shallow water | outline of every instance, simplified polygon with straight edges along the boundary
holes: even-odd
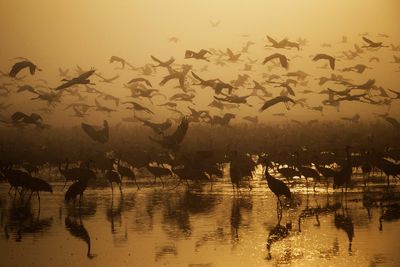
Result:
[[[211,192],[209,184],[188,191],[183,185],[174,190],[172,181],[164,188],[143,182],[139,191],[130,180],[124,184],[122,199],[117,189],[112,196],[110,187],[92,187],[85,191],[81,208],[64,204],[63,182],[52,182],[54,194],[42,193],[40,208],[37,198],[33,197],[29,205],[7,194],[9,187],[5,182],[0,184],[1,231],[0,236],[0,266],[119,266],[254,266],[277,265],[312,266],[400,266],[400,220],[384,222],[380,231],[379,218],[387,205],[399,202],[398,188],[394,187],[390,193],[376,186],[371,187],[368,193],[364,193],[361,186],[349,192],[343,201],[339,193],[326,193],[324,185],[315,194],[310,190],[307,195],[304,188],[291,189],[295,194],[295,204],[284,206],[279,227],[276,209],[276,198],[267,187],[266,183],[259,179],[252,180],[253,190],[243,189],[240,194],[234,194],[227,177],[222,181],[215,183]]]

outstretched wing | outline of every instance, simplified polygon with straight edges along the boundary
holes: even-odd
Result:
[[[267,39],[274,45],[278,45],[278,42],[269,36],[267,34]]]
[[[92,125],[90,125],[85,123],[81,123],[81,127],[82,129],[89,137],[95,141],[97,141],[97,132]]]
[[[374,45],[375,43],[369,39],[365,37],[362,37],[362,39],[366,42],[371,45]]]
[[[13,65],[13,66],[9,74],[10,77],[16,77],[16,76],[23,68],[28,67],[30,62],[28,61],[23,61],[19,62]]]
[[[188,119],[185,117],[183,117],[181,123],[178,127],[176,131],[170,136],[168,138],[175,141],[176,144],[180,144],[183,140],[186,134],[188,129],[189,123]]]
[[[385,120],[389,123],[394,127],[397,129],[400,129],[400,124],[395,118],[389,117],[385,117]]]

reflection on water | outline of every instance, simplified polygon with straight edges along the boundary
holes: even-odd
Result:
[[[110,194],[109,188],[92,188],[87,190],[80,208],[63,202],[62,183],[53,183],[54,195],[43,194],[40,208],[36,201],[22,201],[7,194],[9,186],[0,183],[0,223],[3,231],[0,237],[1,257],[0,266],[44,266],[49,263],[59,266],[75,265],[90,266],[159,266],[262,266],[266,264],[323,265],[399,265],[400,261],[398,236],[400,236],[400,195],[395,191],[369,190],[348,193],[343,199],[339,193],[326,193],[322,187],[319,194],[302,194],[300,189],[296,194],[297,205],[284,206],[282,216],[277,217],[275,196],[268,190],[264,181],[260,180],[252,191],[243,190],[240,194],[232,193],[229,182],[222,182],[214,185],[212,190],[207,186],[189,190],[182,188],[171,190],[166,188],[145,186],[136,191],[136,185],[124,184],[123,196]]]

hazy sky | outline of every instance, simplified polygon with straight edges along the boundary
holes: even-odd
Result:
[[[394,0],[379,1],[375,0],[295,1],[282,0],[276,1],[242,1],[236,0],[212,1],[170,0],[116,1],[106,1],[102,0],[38,1],[25,0],[11,1],[0,0],[0,34],[1,38],[0,69],[6,73],[15,61],[10,59],[19,56],[27,57],[45,70],[34,78],[46,78],[52,88],[59,84],[58,67],[73,69],[76,64],[86,68],[94,67],[103,74],[110,77],[116,74],[115,65],[109,65],[108,58],[113,55],[121,56],[134,65],[139,66],[152,62],[148,55],[152,54],[164,59],[174,56],[178,64],[192,64],[194,68],[204,66],[206,62],[198,62],[183,59],[185,49],[217,48],[224,51],[228,47],[237,53],[248,39],[256,43],[249,51],[249,58],[262,58],[275,52],[262,48],[266,43],[265,34],[270,35],[277,39],[288,38],[295,41],[300,37],[308,39],[309,44],[298,53],[294,51],[282,51],[290,57],[300,53],[303,57],[294,61],[289,71],[301,69],[316,76],[312,80],[322,75],[329,76],[331,72],[318,69],[322,64],[312,62],[309,57],[315,53],[325,52],[337,56],[343,51],[353,48],[354,43],[363,44],[360,33],[368,32],[373,39],[396,44],[400,44],[400,1]],[[376,52],[382,59],[383,63],[374,66],[374,70],[358,75],[349,74],[356,82],[363,83],[369,78],[376,78],[379,85],[400,91],[400,80],[394,64],[388,64],[394,54],[400,54],[388,49]],[[243,68],[244,62],[222,68],[210,63],[209,71],[201,74],[207,78],[225,77],[227,81],[234,80]],[[99,85],[99,89],[117,96],[124,96],[130,93],[121,86],[138,73],[125,71],[120,72],[121,78],[112,86]],[[342,68],[360,63],[366,64],[373,53],[369,52],[368,56],[356,61],[336,63]],[[208,90],[203,95],[198,95],[200,105],[212,101],[212,92]],[[246,107],[242,109],[242,113],[256,114],[260,101],[249,101],[258,106],[252,109]],[[260,64],[250,76],[259,80],[264,69]],[[165,75],[165,71],[160,70],[154,78],[155,85]],[[391,112],[399,116],[399,101],[393,103]],[[340,115],[351,115],[355,110],[345,108]],[[211,27],[209,20],[221,22],[218,28]],[[171,36],[179,37],[179,42],[175,44],[168,41]],[[348,37],[349,44],[339,44],[343,35]],[[332,43],[332,48],[322,48],[321,43]],[[388,34],[390,38],[377,38],[378,33]],[[366,105],[359,107],[361,112],[371,108]],[[373,111],[385,111],[380,107],[371,107]],[[275,112],[283,112],[285,108],[277,108]],[[309,88],[318,91],[326,88]],[[13,108],[22,107],[17,102]],[[171,90],[172,85],[162,90]],[[245,90],[237,93],[243,96]],[[321,103],[315,102],[313,107]],[[302,113],[300,108],[296,114]],[[260,116],[268,117],[268,113]]]

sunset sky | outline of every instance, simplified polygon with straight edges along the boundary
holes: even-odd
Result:
[[[292,60],[289,71],[302,70],[312,75],[309,82],[310,90],[319,91],[327,88],[317,86],[315,79],[333,73],[345,75],[360,84],[371,78],[375,78],[378,85],[400,91],[400,81],[397,64],[390,63],[396,53],[389,48],[373,52],[356,60],[348,61],[341,59],[337,62],[337,69],[361,63],[368,65],[368,57],[377,56],[382,59],[363,74],[333,72],[319,69],[324,63],[311,61],[311,57],[317,53],[325,53],[340,57],[345,50],[353,49],[353,44],[363,45],[362,34],[368,32],[370,39],[396,45],[400,44],[400,18],[398,14],[400,2],[395,0],[381,1],[368,0],[352,1],[285,1],[241,1],[177,1],[106,1],[102,0],[70,1],[8,1],[0,0],[1,33],[0,70],[7,73],[15,61],[14,57],[27,57],[44,70],[35,76],[26,78],[25,83],[32,82],[39,78],[46,78],[51,89],[59,85],[58,68],[69,68],[71,76],[76,63],[86,69],[93,67],[107,78],[118,73],[121,77],[112,85],[98,84],[97,89],[121,97],[130,94],[122,85],[139,74],[128,70],[118,71],[108,60],[113,54],[122,57],[135,66],[153,63],[149,56],[154,55],[165,60],[173,56],[178,64],[191,64],[195,70],[209,64],[209,71],[200,74],[206,78],[220,77],[227,81],[234,80],[242,71],[246,58],[259,58],[255,71],[249,74],[252,79],[260,80],[267,67],[260,64],[263,58],[275,52],[281,52],[290,57],[297,55],[302,56]],[[242,55],[243,62],[220,67],[215,64],[184,59],[184,51],[215,48],[225,51],[228,47],[237,53],[248,40],[256,44],[250,48],[248,55]],[[299,37],[308,39],[308,44],[299,51],[276,51],[264,48],[267,34],[279,40],[286,37],[295,42]],[[386,112],[386,108],[362,104],[344,103],[340,114],[328,107],[325,118],[331,118],[354,115],[356,109],[359,113]],[[212,91],[194,87],[197,91],[196,102],[203,108],[212,100]],[[156,75],[150,78],[160,90],[170,97],[174,84],[159,88],[158,83],[166,74],[165,70],[159,69]],[[9,100],[15,101],[12,111],[25,108],[28,113],[29,108],[24,101],[29,98],[22,94]],[[252,99],[253,108],[244,107],[235,113],[256,115],[261,102],[257,99]],[[320,118],[319,114],[296,108],[291,117]],[[306,96],[311,107],[320,105],[321,96]],[[398,99],[392,103],[391,113],[396,116],[400,115]],[[92,119],[101,121],[102,114],[91,113]],[[176,44],[168,41],[172,35],[180,39]],[[212,27],[210,21],[221,21],[218,27]],[[348,44],[340,43],[343,35],[348,37]],[[237,93],[242,96],[250,92],[241,89]],[[269,89],[275,95],[279,94],[280,89]],[[389,38],[376,37],[381,33],[388,34]],[[285,112],[284,107],[277,108],[273,112]],[[272,119],[269,114],[261,114],[261,118]],[[320,47],[324,43],[330,43],[332,48]],[[277,69],[278,75],[285,72]],[[156,103],[164,102],[161,97]]]

